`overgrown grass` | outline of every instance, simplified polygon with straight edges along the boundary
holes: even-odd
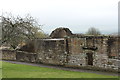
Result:
[[[2,74],[3,78],[117,78],[117,76],[100,75],[99,74],[89,73],[80,72],[68,71],[60,70],[58,69],[48,68],[33,66],[20,64],[16,64],[5,62],[3,62],[3,72]]]

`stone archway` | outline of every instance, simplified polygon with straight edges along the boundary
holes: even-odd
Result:
[[[53,31],[52,32],[50,35],[51,38],[62,38],[67,37],[72,35],[72,32],[67,28],[58,28]]]

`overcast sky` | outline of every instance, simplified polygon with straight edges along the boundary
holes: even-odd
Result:
[[[41,28],[45,31],[44,32],[50,33],[53,30],[58,27],[66,27],[70,28],[71,31],[75,33],[83,33],[87,31],[89,27],[95,27],[99,29],[102,33],[112,33],[117,32],[118,28],[118,1],[120,0],[0,0],[0,14],[2,14],[2,12],[6,12],[10,13],[10,11],[13,15],[17,15],[24,16],[29,13],[32,16],[38,20],[39,24],[45,25]]]

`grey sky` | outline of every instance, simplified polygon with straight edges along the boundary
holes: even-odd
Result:
[[[29,13],[32,16],[36,18],[39,22],[39,23],[45,25],[41,28],[46,32],[49,33],[54,29],[58,27],[67,27],[71,29],[73,33],[80,33],[85,32],[87,31],[89,27],[95,27],[99,29],[102,33],[108,33],[117,32],[118,28],[118,1],[120,0],[1,0],[0,9],[1,15],[3,11],[4,12],[10,12],[15,15],[19,15],[24,16]]]

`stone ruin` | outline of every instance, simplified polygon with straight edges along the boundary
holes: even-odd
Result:
[[[51,38],[62,38],[67,37],[72,35],[72,32],[67,28],[58,28],[53,31],[52,32],[50,35]]]
[[[38,63],[51,64],[56,65],[60,65],[66,67],[73,67],[89,69],[101,70],[112,71],[118,71],[120,67],[119,62],[120,64],[120,54],[118,49],[120,42],[118,36],[90,36],[74,34],[67,28],[56,28],[51,34],[49,38],[45,39],[36,39],[30,42],[26,45],[22,47],[21,47],[20,51],[18,51],[14,52],[13,57],[12,57],[14,60],[21,61]],[[6,54],[8,55],[10,54],[8,53],[7,54],[4,50],[3,53],[3,59],[12,60],[8,58],[7,59]],[[12,55],[12,52],[11,54],[10,55]]]

